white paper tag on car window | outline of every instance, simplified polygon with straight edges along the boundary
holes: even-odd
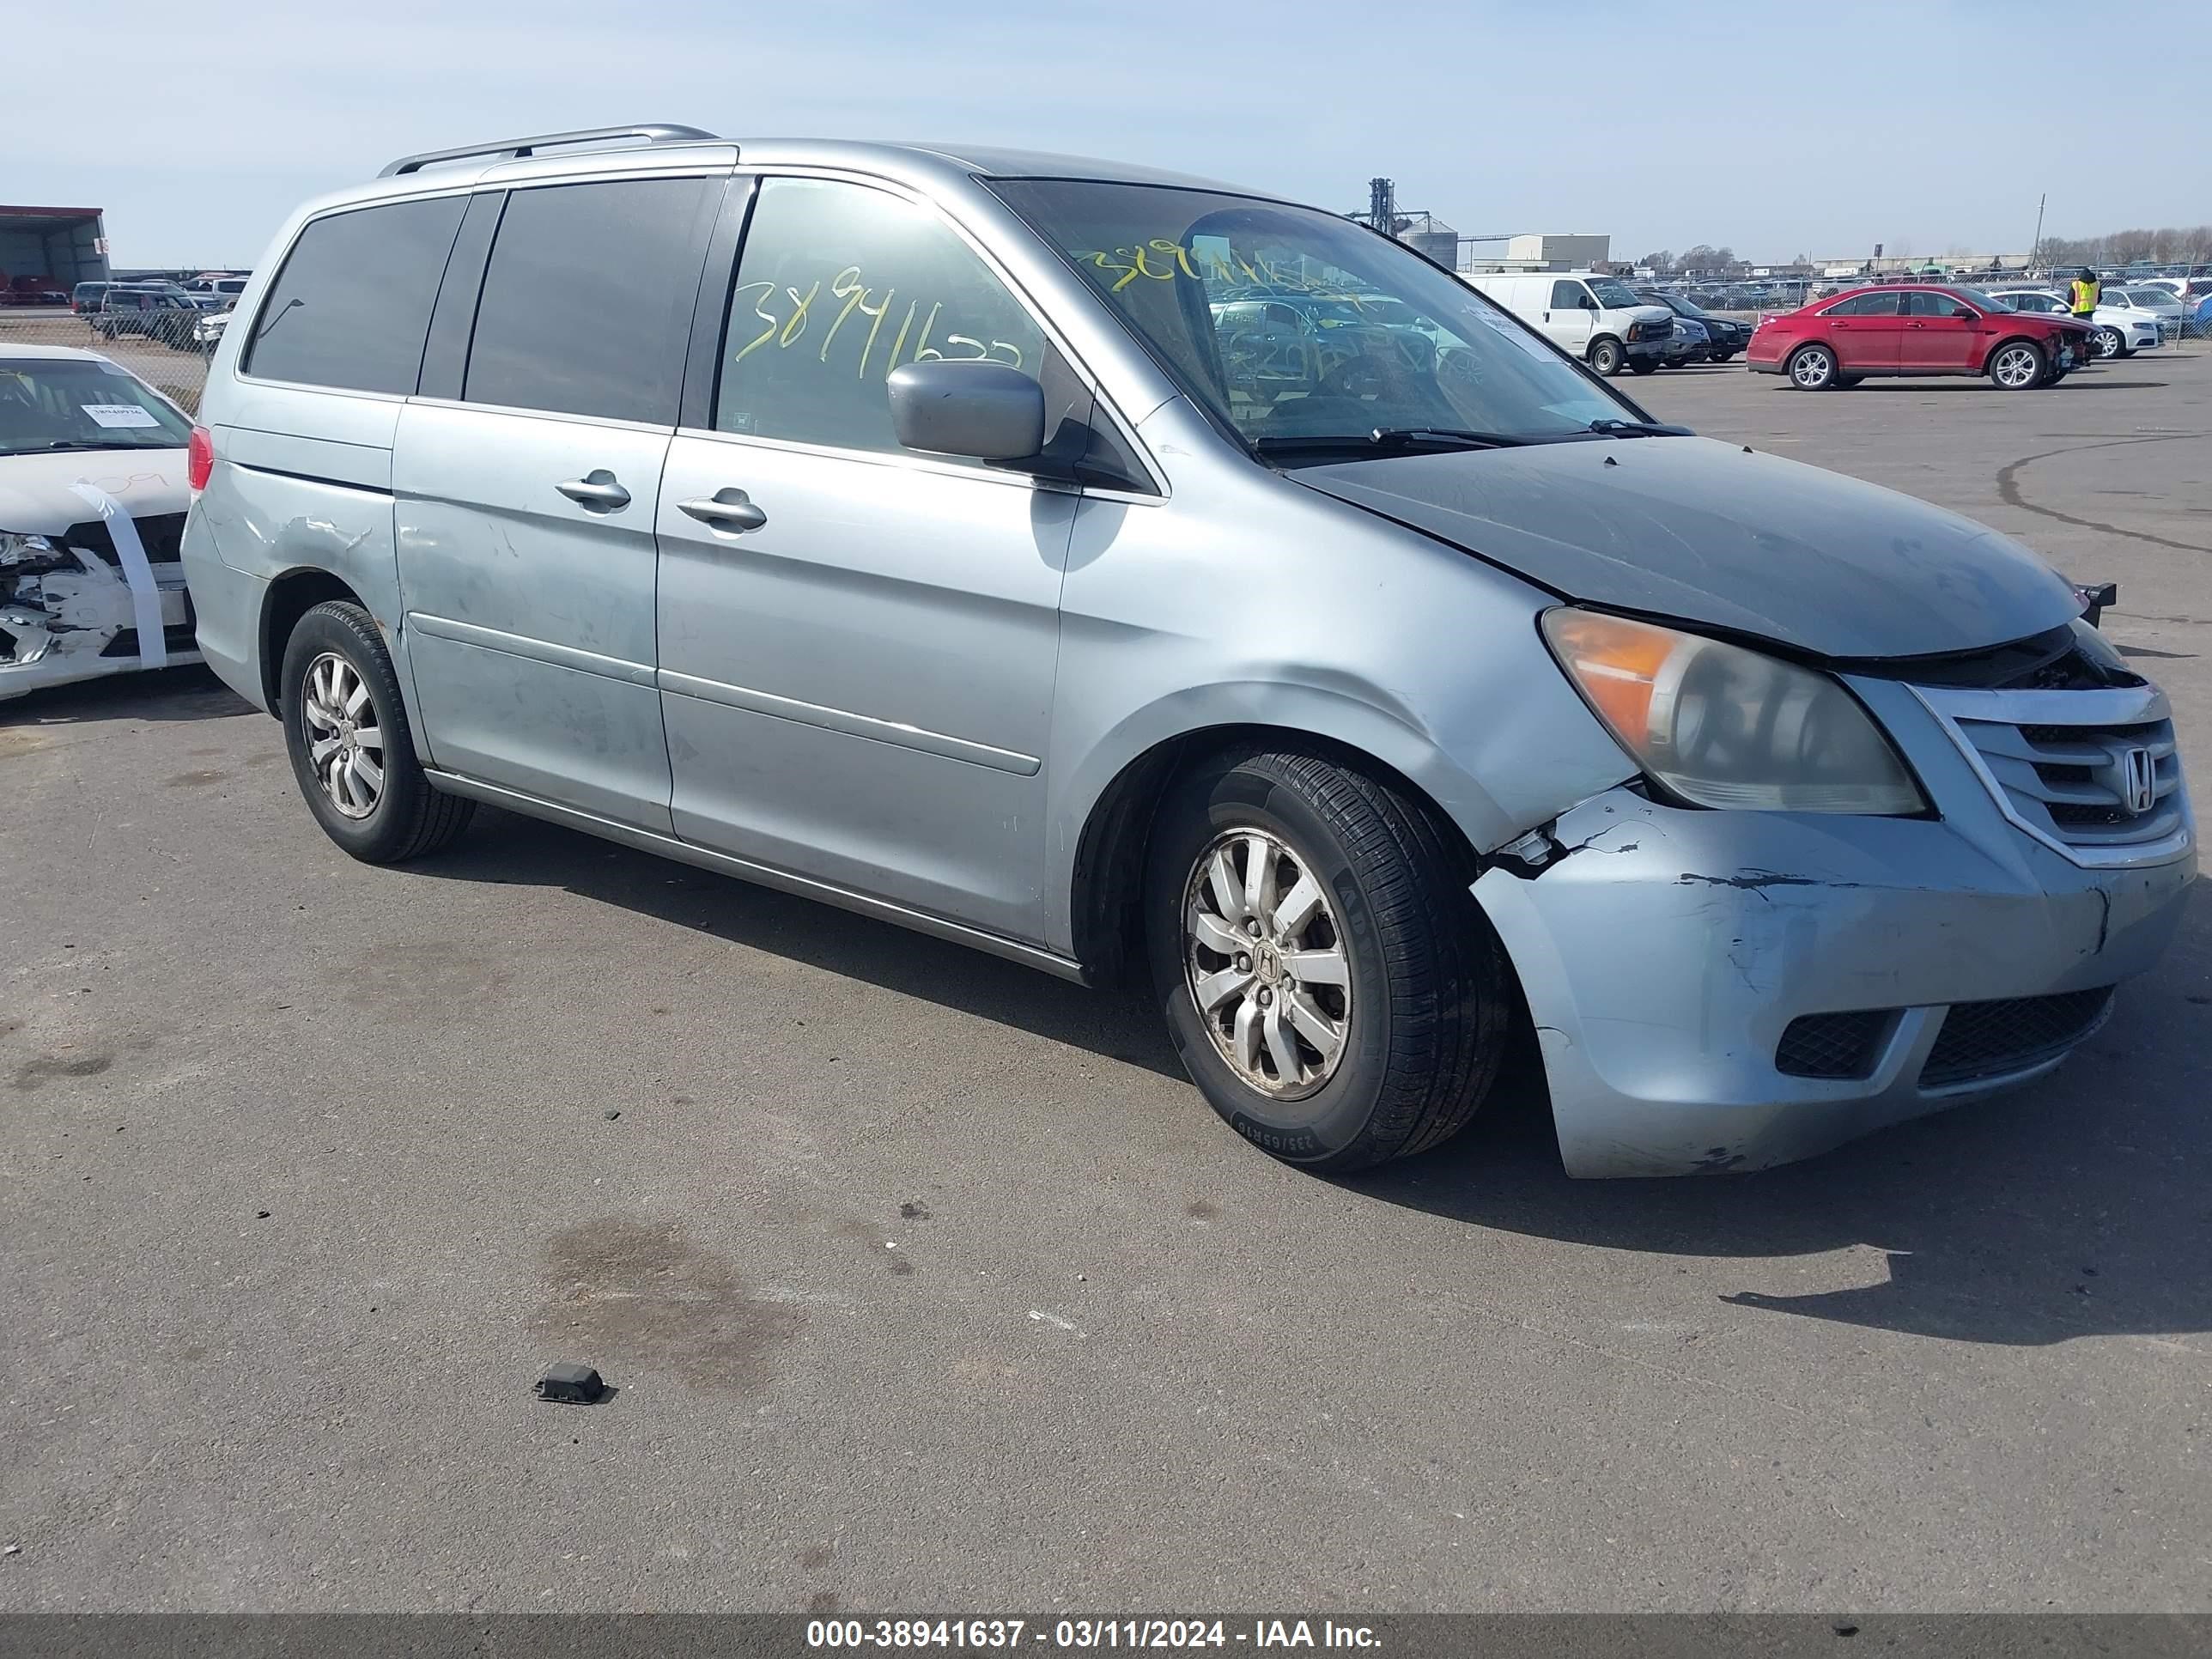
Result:
[[[104,428],[158,428],[159,422],[152,412],[137,404],[93,404],[79,406],[95,423]]]

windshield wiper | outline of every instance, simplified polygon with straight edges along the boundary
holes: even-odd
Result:
[[[1378,453],[1426,447],[1467,449],[1485,449],[1521,446],[1533,441],[1515,434],[1432,427],[1376,428],[1363,433],[1262,435],[1252,441],[1255,452],[1263,455],[1313,449],[1366,451]]]
[[[1635,437],[1676,435],[1694,435],[1689,428],[1677,425],[1607,417],[1589,422],[1586,430],[1598,435],[1625,438]]]

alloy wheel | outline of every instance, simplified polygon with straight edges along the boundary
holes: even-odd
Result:
[[[2125,343],[2118,329],[2108,325],[2100,329],[2095,337],[2094,349],[2099,358],[2109,359],[2118,356]]]
[[[385,788],[384,738],[368,685],[353,664],[337,653],[326,652],[313,659],[305,678],[302,712],[308,738],[310,763],[320,787],[336,810],[348,818],[364,819],[374,811]]]
[[[1790,372],[1794,383],[1802,389],[1820,389],[1826,384],[1834,374],[1834,359],[1824,349],[1816,348],[1802,351],[1791,362]]]
[[[1186,884],[1184,911],[1186,981],[1203,1023],[1221,1057],[1248,1087],[1279,1100],[1312,1095],[1334,1076],[1346,1051],[1353,994],[1347,944],[1325,889],[1301,857],[1274,835],[1248,826],[1220,835],[1197,861]]]
[[[1991,368],[1992,376],[1999,385],[2008,389],[2021,389],[2033,385],[2041,375],[2043,366],[2040,357],[2032,347],[2016,343],[2002,349]]]

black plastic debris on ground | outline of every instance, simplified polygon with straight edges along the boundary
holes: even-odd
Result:
[[[608,1390],[597,1370],[582,1364],[564,1364],[553,1366],[535,1383],[535,1394],[539,1400],[553,1403],[586,1405],[599,1401]]]

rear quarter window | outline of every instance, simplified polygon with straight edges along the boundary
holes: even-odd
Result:
[[[341,389],[406,394],[416,392],[433,306],[466,198],[450,196],[405,201],[337,213],[311,222],[296,239],[260,309],[243,361],[244,372],[256,377]]]
[[[518,190],[509,197],[491,249],[477,309],[463,396],[469,402],[672,425],[677,418],[684,348],[704,261],[706,210],[720,198],[724,179],[690,177],[621,180]]]

